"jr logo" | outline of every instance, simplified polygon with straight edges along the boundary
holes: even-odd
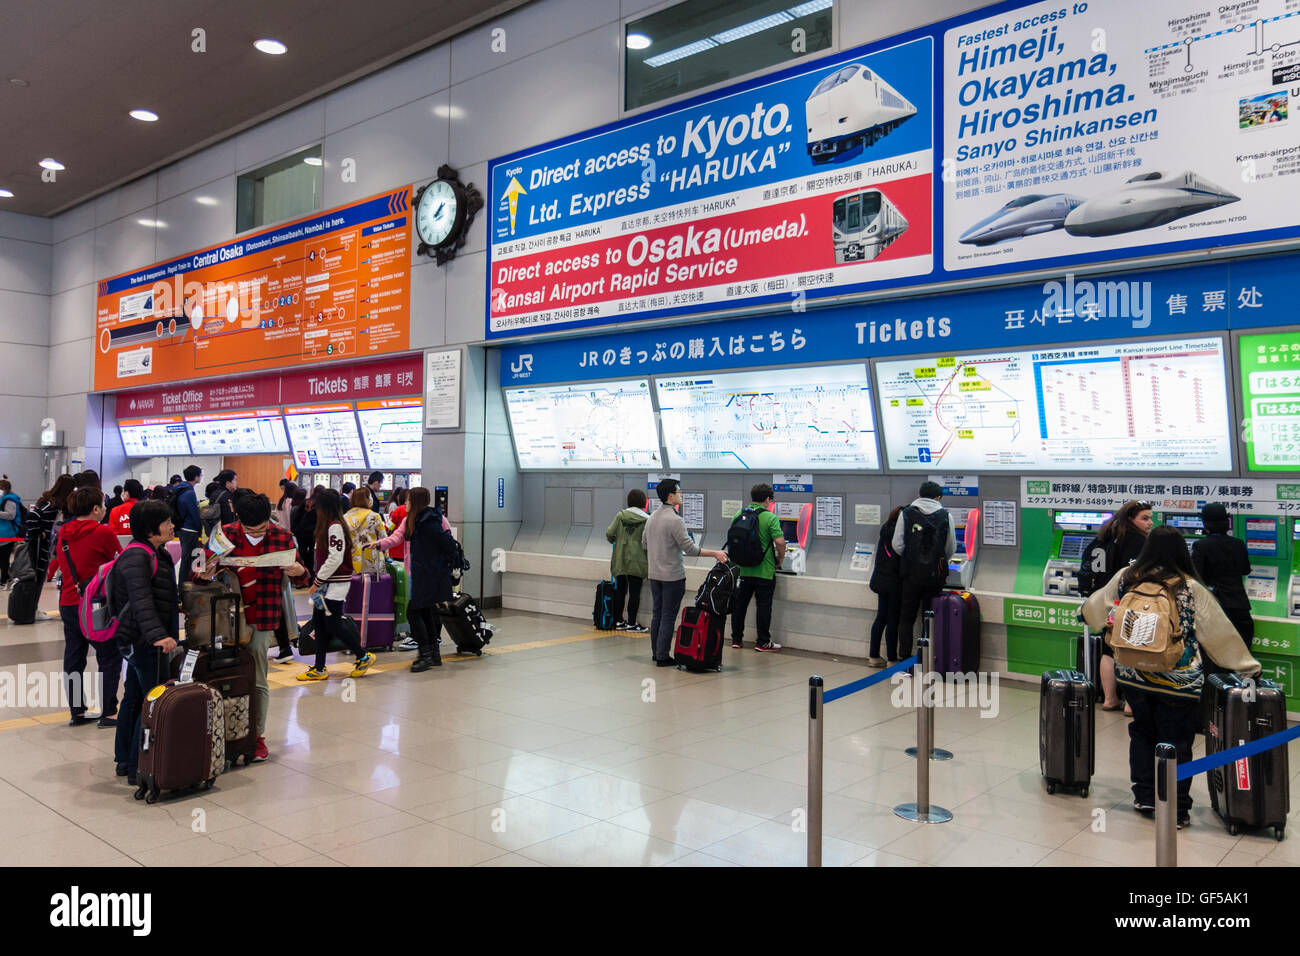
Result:
[[[533,357],[531,353],[523,353],[518,358],[510,367],[511,372],[517,375],[525,372],[531,373],[533,365]]]

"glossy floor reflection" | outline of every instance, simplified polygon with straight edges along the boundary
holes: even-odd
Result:
[[[500,631],[488,654],[414,676],[405,670],[411,654],[384,655],[372,674],[349,686],[347,661],[337,662],[330,682],[302,684],[293,679],[304,665],[273,665],[268,762],[227,772],[212,790],[145,806],[113,772],[111,730],[67,727],[63,710],[6,700],[0,714],[0,865],[218,865],[763,866],[803,865],[808,676],[820,672],[830,688],[866,675],[865,663],[791,652],[765,654],[727,648],[723,673],[700,675],[651,667],[646,638],[596,632],[574,620],[514,612],[494,612]],[[915,764],[902,750],[914,741],[914,714],[895,707],[885,684],[826,706],[824,865],[885,866],[1076,866],[1149,865],[1154,861],[1153,824],[1133,814],[1128,787],[1126,719],[1099,712],[1097,772],[1089,797],[1045,794],[1037,765],[1037,687],[1002,682],[995,718],[967,708],[936,711],[936,742],[957,756],[932,766],[932,799],[955,814],[949,825],[915,825],[895,817],[892,806],[915,799]],[[1209,809],[1204,775],[1195,780],[1193,825],[1178,836],[1181,864],[1293,866],[1300,863],[1297,837],[1278,843],[1268,833],[1230,837]],[[62,652],[61,629],[53,619],[28,628],[0,627],[0,675],[58,673]],[[1293,743],[1291,768],[1300,770],[1300,749]]]

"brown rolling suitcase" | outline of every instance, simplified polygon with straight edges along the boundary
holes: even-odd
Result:
[[[257,726],[256,668],[252,650],[248,647],[231,644],[228,633],[223,633],[223,626],[233,617],[243,619],[240,610],[240,594],[214,596],[210,601],[212,619],[206,629],[210,637],[210,645],[200,650],[192,674],[192,680],[214,687],[222,695],[225,730],[225,759],[233,766],[242,754],[246,765],[252,762],[256,752]],[[178,677],[185,655],[178,655],[172,663],[172,677]],[[216,638],[221,638],[221,644],[217,647]]]
[[[232,568],[224,568],[217,571],[213,581],[190,580],[181,584],[181,600],[185,621],[185,648],[200,650],[209,647],[214,633],[222,634],[226,643],[236,643],[231,638],[232,633],[240,646],[251,643],[253,629],[241,613],[238,602],[232,606],[221,600],[232,595],[239,597],[241,590],[237,575]],[[215,603],[221,603],[227,615],[218,622],[215,613]]]
[[[174,791],[200,786],[210,788],[225,767],[225,725],[222,697],[216,689],[204,683],[168,681],[151,689],[144,700],[141,721],[141,737],[135,799],[155,803],[163,790]]]

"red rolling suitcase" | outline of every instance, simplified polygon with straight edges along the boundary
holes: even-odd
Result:
[[[725,618],[715,619],[706,608],[696,606],[683,609],[674,649],[674,659],[677,664],[693,671],[721,670]]]
[[[974,672],[979,669],[980,647],[980,621],[978,603],[974,595],[967,591],[945,590],[932,599],[933,623],[930,636],[932,641],[935,672],[943,675]]]
[[[395,626],[395,591],[393,577],[387,573],[375,574],[354,574],[343,612],[359,622],[361,629],[361,644],[368,650],[391,650],[394,644]]]
[[[168,681],[151,689],[146,696],[141,715],[141,737],[135,798],[154,804],[163,790],[172,791],[199,786],[210,788],[225,766],[225,722],[222,696],[215,688],[205,683]]]

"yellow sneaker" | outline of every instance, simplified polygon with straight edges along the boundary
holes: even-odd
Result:
[[[297,676],[297,680],[302,681],[310,681],[327,680],[329,675],[327,670],[323,669],[319,669],[313,666]]]
[[[358,659],[356,665],[349,676],[355,678],[363,676],[369,668],[377,659],[375,653],[367,652],[364,656]]]

